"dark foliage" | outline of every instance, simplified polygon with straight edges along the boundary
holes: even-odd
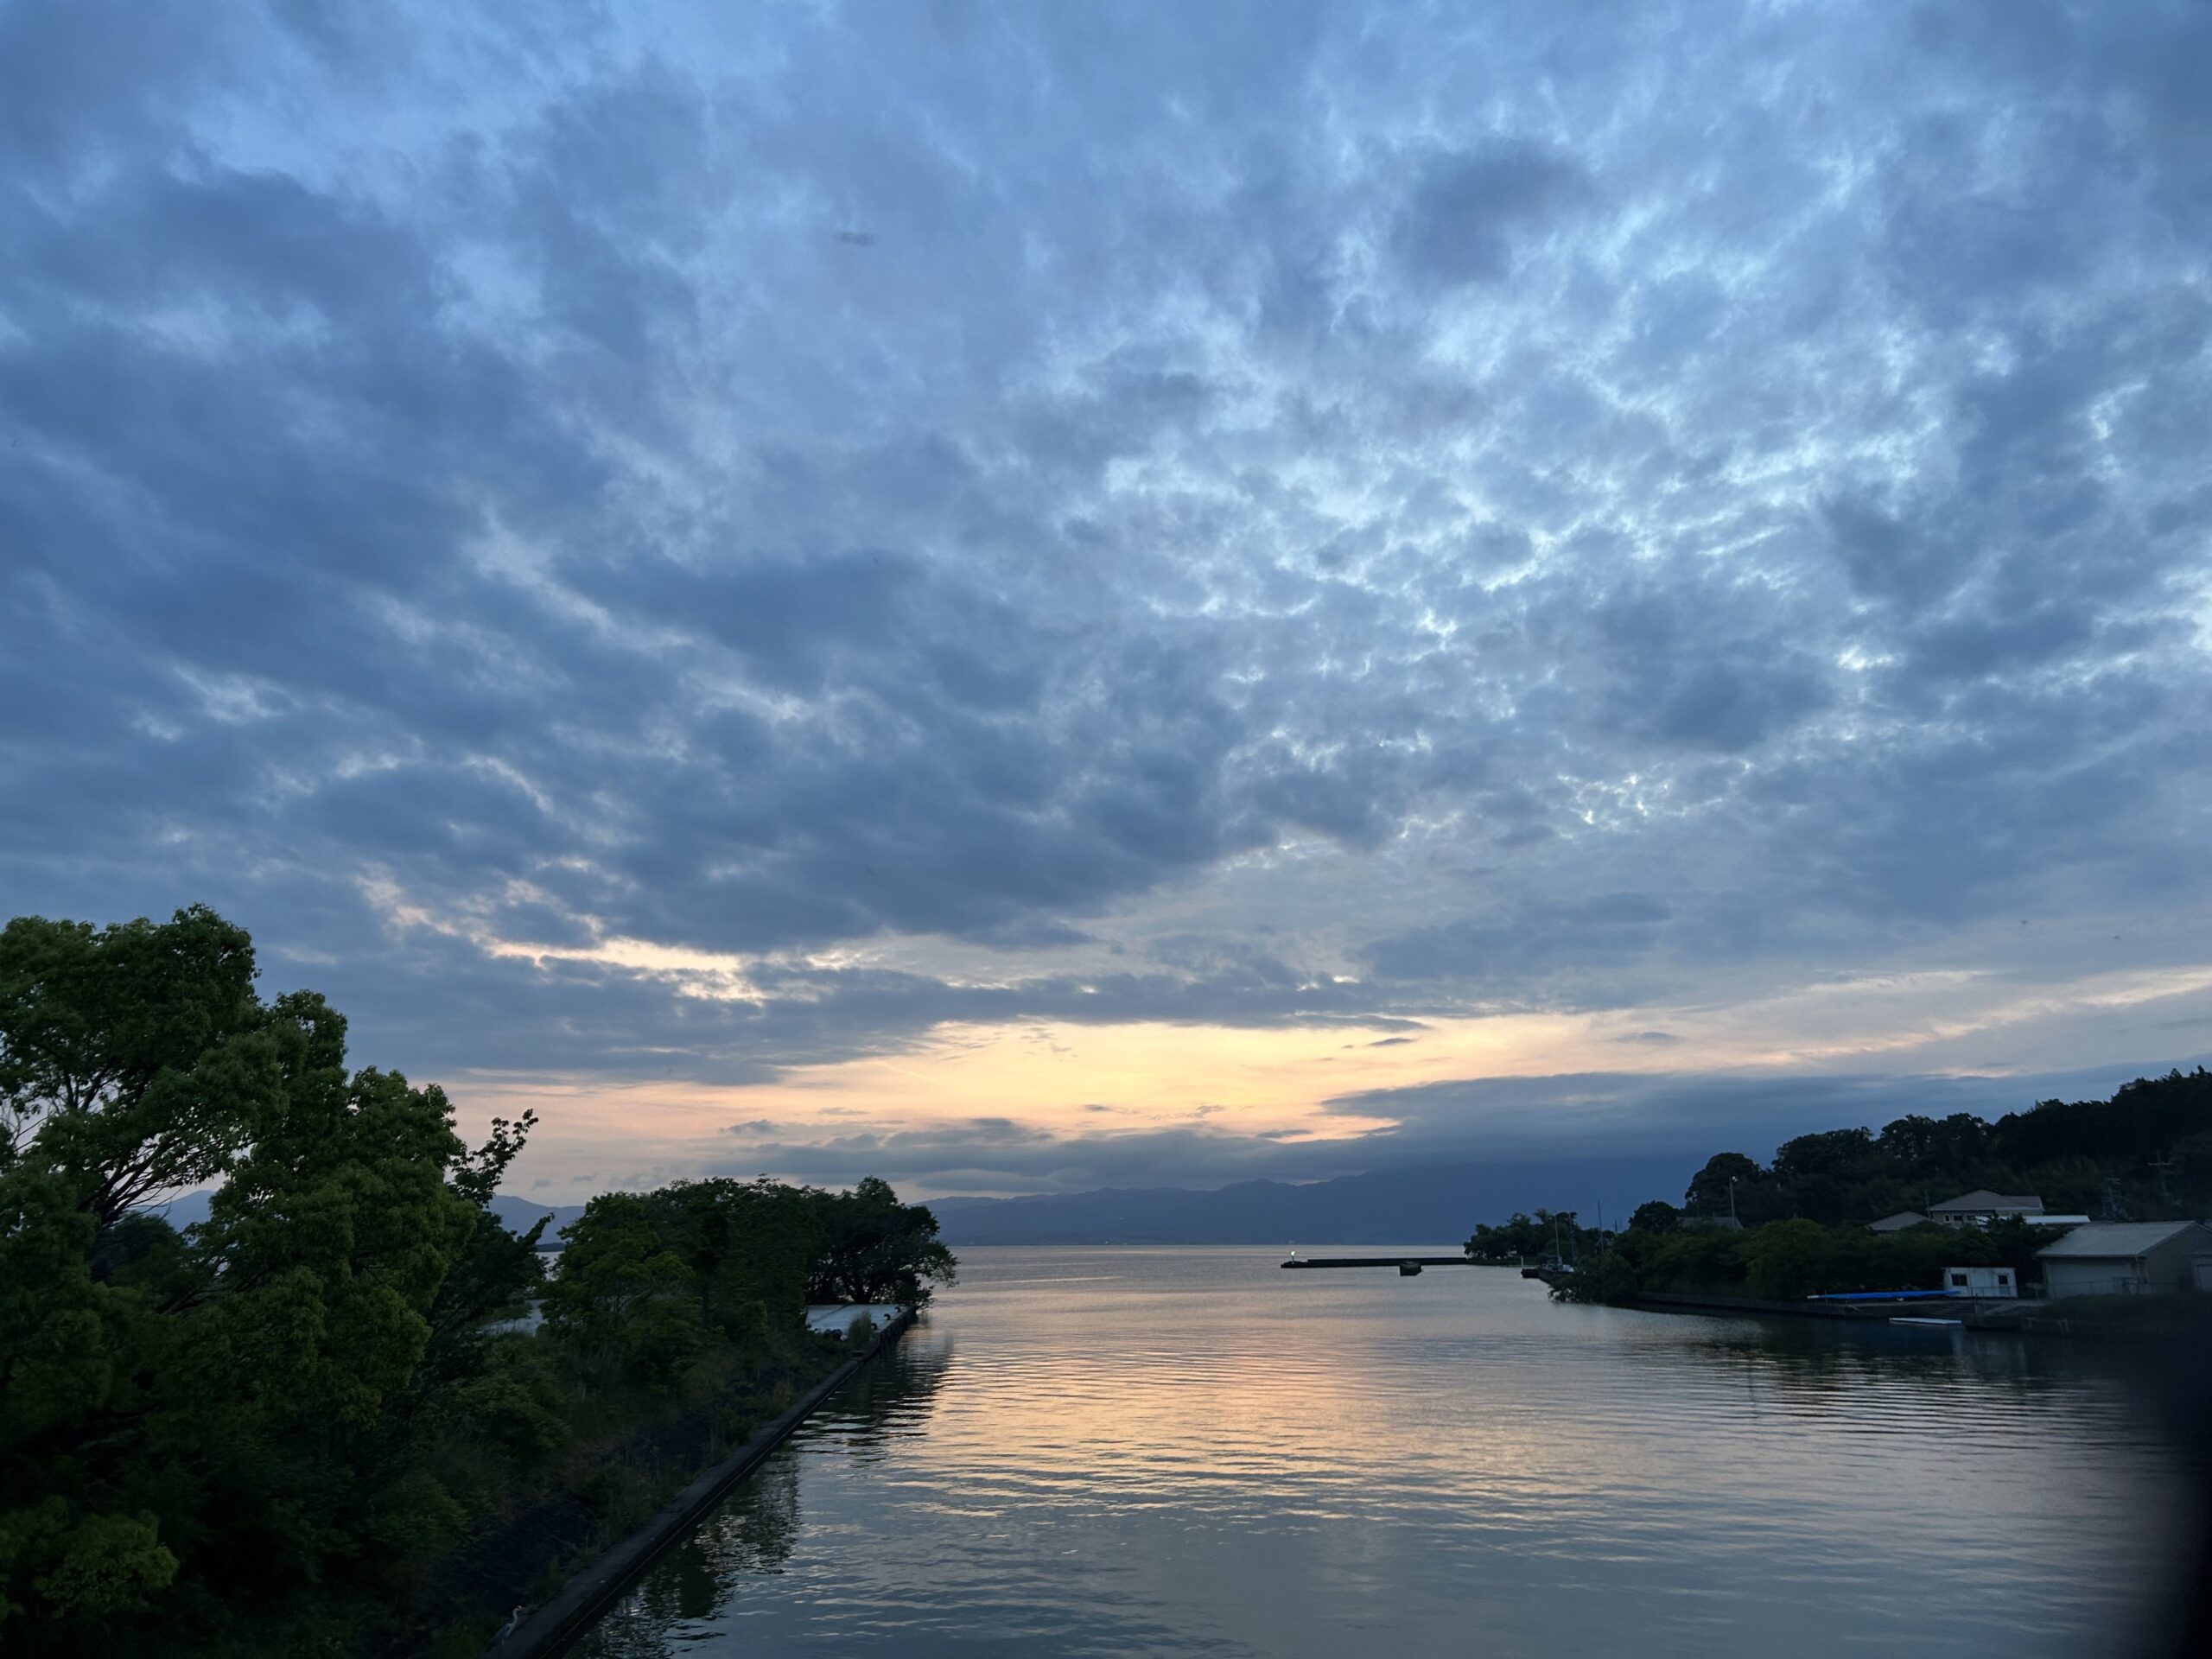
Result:
[[[2184,1218],[2212,1211],[2212,1073],[2199,1070],[2127,1084],[2110,1101],[2046,1102],[1992,1123],[1970,1115],[1902,1117],[1876,1135],[1862,1127],[1806,1135],[1783,1144],[1766,1166],[1738,1152],[1714,1154],[1690,1181],[1682,1211],[1657,1200],[1637,1208],[1625,1233],[1600,1235],[1563,1216],[1563,1252],[1583,1269],[1556,1293],[1573,1300],[1623,1300],[1642,1291],[1704,1292],[1787,1300],[1815,1293],[1936,1288],[1946,1266],[2012,1266],[2025,1285],[2037,1278],[2036,1250],[2061,1235],[2015,1219],[1977,1228],[1925,1224],[1878,1236],[1866,1223],[1977,1189],[2038,1195],[2049,1209],[2144,1219]],[[1479,1228],[1468,1249],[1479,1260],[1537,1259],[1553,1248],[1532,1218],[1517,1216],[1503,1228]],[[1731,1191],[1742,1231],[1713,1224],[1731,1216]]]
[[[804,1338],[800,1307],[814,1282],[916,1298],[953,1271],[930,1217],[873,1181],[849,1196],[757,1182],[703,1182],[596,1199],[574,1230],[558,1280],[543,1283],[534,1238],[505,1232],[486,1205],[532,1123],[496,1122],[485,1145],[463,1144],[443,1094],[377,1069],[346,1070],[344,1019],[309,992],[261,1000],[248,936],[202,908],[109,928],[18,918],[0,936],[0,1649],[22,1654],[283,1654],[343,1650],[371,1616],[502,1510],[545,1488],[558,1459],[712,1391],[737,1397],[821,1357]],[[219,1182],[206,1223],[179,1234],[148,1208],[180,1187]],[[543,1331],[501,1329],[543,1295]]]
[[[2140,1219],[2183,1218],[2212,1211],[2212,1074],[2202,1069],[2126,1084],[2109,1101],[2045,1102],[1991,1123],[1967,1114],[1900,1118],[1875,1134],[1862,1127],[1802,1135],[1779,1147],[1770,1166],[1737,1153],[1718,1154],[1691,1179],[1684,1207],[1693,1215],[1727,1216],[1733,1177],[1735,1212],[1746,1225],[1798,1217],[1829,1225],[1867,1222],[1980,1189],[2039,1195],[2049,1210]]]
[[[951,1281],[956,1266],[951,1253],[938,1239],[938,1223],[925,1206],[900,1205],[890,1186],[877,1178],[867,1178],[849,1193],[808,1193],[823,1230],[823,1243],[807,1281],[810,1302],[911,1303],[926,1298],[929,1281]]]
[[[1570,1262],[1577,1258],[1586,1243],[1593,1254],[1599,1244],[1596,1232],[1579,1227],[1576,1212],[1538,1209],[1533,1216],[1516,1211],[1504,1223],[1494,1225],[1478,1224],[1465,1247],[1470,1260],[1487,1263],[1541,1263],[1554,1256]]]

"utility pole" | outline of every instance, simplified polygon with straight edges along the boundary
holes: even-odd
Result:
[[[2172,1204],[2168,1180],[2168,1172],[2176,1166],[2170,1154],[2165,1158],[2151,1160],[2149,1166],[2157,1173],[2162,1205],[2171,1213]]]

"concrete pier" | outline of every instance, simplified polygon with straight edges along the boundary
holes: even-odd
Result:
[[[1280,1264],[1283,1269],[1311,1269],[1373,1268],[1394,1268],[1408,1277],[1428,1267],[1472,1265],[1464,1255],[1442,1256],[1384,1256],[1291,1257]]]

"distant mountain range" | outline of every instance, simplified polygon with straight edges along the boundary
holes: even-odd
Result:
[[[1586,1224],[1595,1223],[1601,1205],[1607,1222],[1621,1225],[1635,1205],[1655,1197],[1676,1201],[1702,1159],[1686,1155],[1452,1166],[1381,1171],[1302,1185],[1257,1179],[1210,1190],[1176,1188],[1114,1189],[1001,1198],[950,1196],[929,1202],[950,1244],[1241,1243],[1391,1243],[1455,1242],[1468,1236],[1475,1224],[1540,1207],[1576,1211]],[[560,1230],[582,1215],[581,1205],[550,1206],[502,1193],[491,1205],[504,1224],[518,1234],[546,1217],[542,1244],[558,1249]],[[209,1192],[198,1191],[171,1202],[166,1217],[179,1229],[207,1218]]]
[[[502,1193],[493,1198],[491,1207],[507,1228],[520,1235],[543,1217],[550,1219],[540,1241],[543,1247],[559,1248],[558,1231],[582,1216],[583,1205],[548,1206]],[[170,1224],[180,1230],[207,1220],[212,1189],[188,1192],[171,1201],[162,1212]]]
[[[953,1197],[929,1201],[947,1243],[956,1245],[1135,1243],[1369,1243],[1459,1241],[1479,1222],[1496,1223],[1515,1211],[1573,1210],[1592,1224],[1601,1204],[1608,1224],[1621,1225],[1636,1205],[1657,1197],[1677,1202],[1701,1159],[1680,1155],[1532,1163],[1445,1166],[1378,1172],[1302,1185],[1255,1179],[1209,1191],[1176,1188],[1116,1189],[1004,1198]]]
[[[153,1212],[161,1215],[173,1227],[181,1231],[187,1227],[206,1222],[208,1217],[210,1201],[213,1189],[207,1189],[184,1193]]]
[[[549,1206],[504,1194],[494,1195],[490,1207],[509,1230],[521,1235],[543,1217],[548,1222],[540,1238],[540,1249],[557,1249],[561,1246],[560,1231],[582,1217],[585,1205],[579,1205]]]

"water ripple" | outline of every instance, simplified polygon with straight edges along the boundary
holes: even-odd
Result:
[[[579,1648],[602,1659],[750,1652],[1337,1654],[1350,1652],[2096,1652],[2151,1589],[2167,1493],[2162,1448],[2123,1390],[2071,1351],[1930,1330],[1788,1326],[1555,1306],[1513,1274],[1281,1274],[1272,1251],[972,1250],[960,1285],[896,1352],[814,1419]]]

